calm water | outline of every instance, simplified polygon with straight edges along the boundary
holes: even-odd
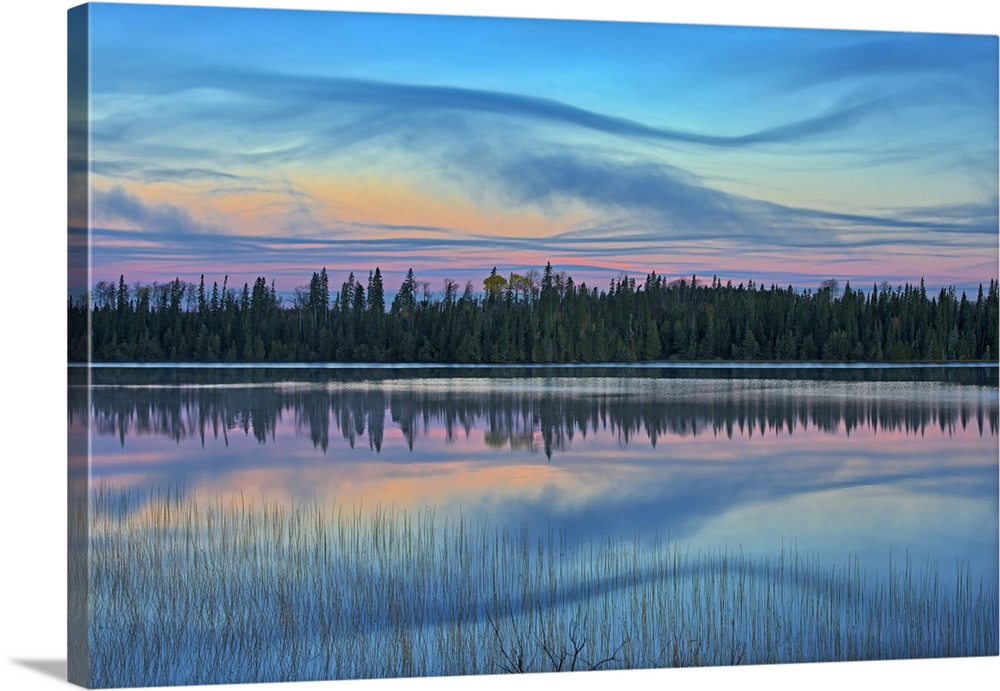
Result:
[[[692,550],[739,549],[756,556],[793,548],[837,565],[855,553],[872,569],[885,569],[889,558],[937,563],[946,578],[958,561],[970,564],[974,574],[996,583],[998,554],[998,393],[996,368],[718,368],[555,368],[106,368],[94,370],[91,402],[83,385],[70,388],[69,430],[73,440],[91,434],[90,484],[133,488],[140,495],[152,488],[180,486],[201,498],[258,497],[294,504],[316,500],[350,507],[386,505],[411,511],[433,506],[436,515],[564,531],[572,538],[665,537]],[[84,372],[70,371],[71,383]]]

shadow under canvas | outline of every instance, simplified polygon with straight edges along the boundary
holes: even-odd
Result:
[[[67,679],[67,659],[14,659],[12,662],[35,671],[44,675],[64,681]]]

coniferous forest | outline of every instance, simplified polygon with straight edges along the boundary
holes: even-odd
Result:
[[[704,282],[698,278],[668,280],[651,272],[643,283],[624,276],[598,291],[548,266],[544,270],[503,276],[494,271],[477,288],[470,280],[463,289],[447,278],[438,292],[409,272],[389,304],[380,270],[376,268],[363,283],[352,274],[335,290],[324,267],[286,301],[264,277],[238,288],[222,283],[172,281],[161,284],[98,283],[88,297],[69,300],[69,362],[87,361],[87,311],[91,312],[93,362],[312,362],[561,363],[721,360],[798,361],[996,361],[998,349],[998,280],[971,298],[950,288],[928,293],[923,284],[895,286],[884,283],[860,289],[830,279],[814,291],[759,285]]]

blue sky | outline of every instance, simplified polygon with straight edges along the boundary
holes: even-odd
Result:
[[[882,280],[973,288],[997,275],[998,205],[997,37],[989,36],[748,28],[683,25],[96,4],[91,19],[93,230],[95,279],[161,280],[232,275],[238,283],[263,274],[289,290],[324,265],[336,278],[380,266],[392,286],[410,266],[436,289],[444,277],[479,282],[495,264],[502,273],[552,265],[594,285],[623,273],[712,276],[810,288],[830,276],[865,286]]]

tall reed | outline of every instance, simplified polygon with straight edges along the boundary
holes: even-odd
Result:
[[[614,540],[572,542],[560,531],[537,533],[526,523],[514,527],[379,506],[371,509],[313,504],[292,507],[240,496],[203,503],[180,491],[155,491],[146,496],[105,487],[94,489],[91,499],[90,637],[92,685],[99,687],[442,675],[986,655],[998,654],[998,584],[974,581],[967,567],[945,582],[933,565],[917,570],[906,557],[881,574],[867,573],[856,558],[844,565],[824,569],[817,558],[784,551],[777,557],[756,557],[730,551],[692,553],[672,544]]]

